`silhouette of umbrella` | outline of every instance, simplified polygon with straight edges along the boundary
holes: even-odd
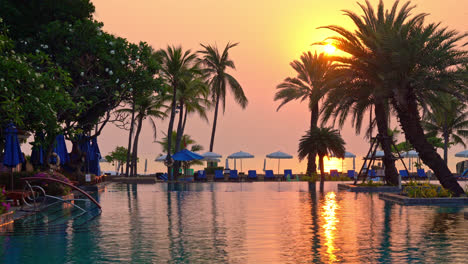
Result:
[[[13,167],[15,167],[20,163],[24,163],[24,158],[20,148],[20,146],[17,135],[18,132],[16,128],[13,124],[9,124],[5,131],[5,150],[3,164],[10,168],[11,176],[11,189],[15,188],[14,187],[13,176]]]
[[[268,158],[274,159],[278,159],[278,173],[279,175],[280,167],[280,159],[292,159],[293,157],[293,156],[283,152],[279,151],[271,153],[265,156]]]

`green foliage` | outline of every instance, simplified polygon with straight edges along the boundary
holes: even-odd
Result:
[[[334,129],[330,128],[320,128],[316,127],[310,129],[301,139],[299,145],[298,156],[301,161],[310,154],[308,153],[316,153],[321,157],[334,155],[336,157],[340,158],[344,158],[345,151],[344,147],[345,143],[338,131]]]
[[[451,197],[453,196],[452,192],[438,185],[430,184],[428,182],[422,183],[411,181],[403,188],[402,194],[406,195],[411,198],[426,198],[447,197]]]
[[[0,215],[4,213],[8,212],[11,206],[10,204],[6,202],[6,194],[5,189],[6,188],[2,187],[0,193]]]
[[[127,148],[126,148],[122,146],[117,146],[109,155],[105,156],[105,158],[106,160],[114,165],[116,164],[114,163],[119,163],[122,165],[126,163],[127,163]]]

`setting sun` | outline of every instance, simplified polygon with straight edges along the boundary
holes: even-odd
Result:
[[[324,51],[328,54],[332,54],[336,51],[336,47],[329,43],[330,44],[326,44],[324,47]]]

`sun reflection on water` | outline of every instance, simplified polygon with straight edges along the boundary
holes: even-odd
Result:
[[[336,216],[336,210],[338,209],[338,205],[336,199],[336,194],[333,192],[326,193],[324,205],[322,207],[323,210],[321,214],[324,223],[322,227],[324,231],[325,241],[324,245],[326,246],[327,254],[329,259],[328,262],[331,263],[335,262],[338,260],[336,255],[334,254],[338,249],[334,246],[335,242],[334,242],[336,234],[336,225],[339,221]]]

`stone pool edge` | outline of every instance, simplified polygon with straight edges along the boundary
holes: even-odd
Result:
[[[402,190],[397,186],[383,186],[375,187],[363,186],[359,186],[352,184],[338,184],[338,189],[341,190],[347,190],[351,192],[399,192]]]
[[[446,198],[442,197],[432,198],[412,198],[398,194],[392,193],[379,193],[379,197],[381,200],[394,202],[398,204],[405,205],[432,205],[436,206],[445,205],[468,205],[468,197],[456,197]]]

